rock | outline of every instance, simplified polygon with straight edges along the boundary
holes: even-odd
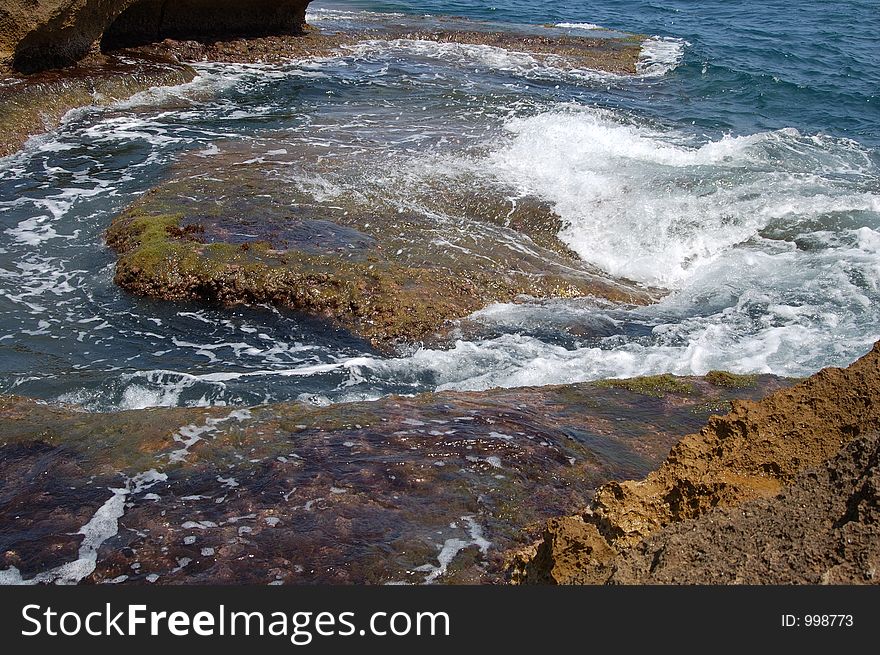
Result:
[[[22,72],[32,72],[71,65],[101,45],[106,49],[158,41],[168,37],[181,38],[213,38],[235,36],[249,36],[300,32],[305,24],[305,10],[310,0],[178,0],[171,2],[164,0],[6,0],[0,8],[0,64]]]
[[[597,70],[627,75],[636,74],[642,43],[647,37],[639,34],[632,34],[621,37],[598,36],[594,37],[577,37],[556,35],[520,34],[513,32],[497,32],[460,29],[456,30],[407,31],[388,34],[388,38],[423,40],[436,42],[488,46],[529,54],[537,60],[566,70],[583,69]]]
[[[196,77],[193,69],[165,56],[149,56],[125,57],[92,55],[66,71],[51,71],[30,75],[10,75],[0,79],[0,158],[16,152],[30,137],[56,128],[66,113],[75,108],[91,105],[108,105],[155,86],[183,84]]]
[[[552,519],[548,522],[540,541],[537,545],[524,551],[530,558],[531,566],[529,573],[528,584],[600,584],[605,582],[611,574],[611,565],[617,553],[601,535],[595,525],[585,522],[581,516],[566,516]],[[513,578],[514,583],[522,583],[523,579]]]
[[[108,104],[155,86],[182,84],[196,75],[190,67],[181,64],[171,49],[145,48],[138,52],[120,52],[118,56],[99,53],[126,45],[150,43],[170,37],[210,39],[246,36],[301,34],[305,23],[305,10],[309,0],[259,0],[246,2],[237,0],[184,0],[176,3],[159,0],[9,0],[0,7],[0,157],[11,154],[20,148],[29,137],[55,128],[70,109],[96,104]]]
[[[855,438],[844,446],[838,454],[816,469],[800,474],[790,486],[773,498],[749,502],[734,508],[717,509],[699,518],[671,524],[616,559],[609,582],[613,584],[880,584],[880,435],[874,433]]]
[[[209,51],[215,41],[230,43],[230,39],[300,34],[306,29],[305,12],[310,0],[125,0],[7,0],[0,9],[0,67],[29,73],[72,65],[91,52],[108,51],[170,40],[207,44]],[[371,31],[372,38],[401,38],[488,45],[528,52],[539,57],[553,57],[556,64],[634,74],[642,36],[634,35],[630,38],[581,38],[561,35],[515,34],[464,29],[452,30],[405,30],[389,25],[377,32]],[[210,58],[220,59],[223,52],[236,49],[221,45]],[[271,47],[258,48],[271,58],[275,56]],[[359,39],[371,38],[370,34],[360,34]],[[239,52],[233,56],[234,60],[242,58]]]
[[[667,526],[695,519],[705,527],[708,513],[717,508],[735,508],[747,502],[774,497],[802,473],[820,467],[853,438],[880,430],[880,341],[872,351],[846,369],[828,368],[790,389],[779,391],[759,402],[735,402],[733,411],[724,417],[712,417],[700,433],[686,436],[674,447],[660,469],[639,481],[611,482],[601,487],[589,509],[580,515],[582,521],[594,527],[609,548],[606,552],[594,545],[592,537],[583,543],[595,552],[605,552],[606,560],[587,561],[571,559],[570,523],[549,524],[539,545],[511,557],[510,577],[515,582],[607,582],[619,556],[636,546],[645,553],[648,547],[641,544]],[[556,535],[561,526],[568,533]]]
[[[85,582],[226,583],[269,583],[500,582],[500,553],[523,544],[528,529],[589,500],[596,487],[612,479],[641,476],[657,466],[679,434],[705,422],[704,405],[757,397],[791,383],[763,375],[754,390],[736,391],[714,387],[699,379],[687,379],[692,394],[653,396],[592,384],[468,393],[443,393],[317,408],[295,403],[249,408],[197,408],[155,409],[98,414],[11,397],[0,398],[0,577],[52,580],[56,569],[75,560],[84,536],[78,532],[115,493],[125,493],[126,508],[115,532],[110,525],[97,553],[97,566]],[[453,558],[445,567],[438,559],[442,548]]]
[[[592,68],[624,74],[635,74],[642,36],[607,38],[582,38],[473,31],[458,29],[412,31],[390,24],[367,30],[340,32],[305,29],[304,12],[309,0],[260,0],[254,8],[254,2],[193,0],[171,3],[160,0],[119,0],[99,3],[95,0],[42,0],[36,3],[12,2],[0,10],[0,157],[14,153],[30,136],[55,128],[64,114],[74,108],[120,100],[152,86],[179,84],[193,78],[193,70],[179,62],[283,63],[291,60],[333,55],[362,41],[410,39],[485,45],[527,51],[535,58],[563,68]]]
[[[287,171],[305,167],[310,173],[341,175],[344,164],[365,172],[381,167],[383,162],[330,161],[306,149],[290,154],[270,144],[224,143],[212,158],[186,157],[173,169],[170,180],[153,189],[114,220],[107,233],[107,243],[120,254],[114,281],[130,292],[166,300],[202,300],[232,305],[269,303],[326,318],[387,351],[399,344],[442,339],[455,321],[493,302],[511,302],[520,297],[593,297],[628,303],[647,303],[659,295],[625,281],[609,279],[577,258],[556,237],[561,221],[548,205],[531,198],[508,200],[504,189],[491,188],[475,178],[450,187],[429,182],[406,191],[407,200],[420,210],[400,211],[385,189],[361,188],[319,200],[276,172],[281,164]]]
[[[285,34],[301,34],[305,25],[305,13],[310,0],[173,0],[141,0],[132,3],[104,30],[101,45],[106,50],[158,42],[165,39],[212,40],[233,37],[255,37]]]
[[[295,36],[276,35],[263,37],[195,39],[182,37],[178,39],[168,38],[135,49],[172,55],[183,61],[203,61],[245,63],[277,63],[308,57],[321,57],[340,53],[362,42],[409,40],[487,46],[530,55],[535,61],[565,70],[589,69],[628,75],[636,74],[644,35],[602,36],[598,37],[540,36],[532,33],[473,31],[471,22],[461,19],[457,22],[445,19],[446,29],[427,26],[423,29],[408,29],[391,23],[375,25],[366,30],[333,31],[326,28],[319,30],[312,28]],[[409,17],[417,23],[419,17]]]

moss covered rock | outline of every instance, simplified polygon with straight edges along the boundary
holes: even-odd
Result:
[[[756,382],[756,375],[744,375],[736,374],[726,371],[713,370],[708,372],[705,379],[711,384],[718,386],[732,388],[749,388],[755,386]]]
[[[261,163],[242,144],[223,144],[224,151],[207,162],[195,156],[183,159],[172,173],[172,179],[156,187],[115,219],[107,232],[107,243],[120,254],[114,281],[130,292],[166,300],[200,300],[228,304],[270,304],[325,317],[383,349],[399,343],[436,339],[447,332],[452,322],[494,302],[511,302],[522,296],[568,298],[590,296],[624,303],[646,303],[655,298],[650,292],[624,281],[609,280],[575,257],[555,236],[560,220],[549,206],[534,199],[512,202],[500,190],[462,185],[438,194],[427,188],[412,193],[422,211],[402,211],[378,191],[342,192],[321,201],[276,174],[277,163]],[[292,153],[291,161],[308,157],[308,153]]]

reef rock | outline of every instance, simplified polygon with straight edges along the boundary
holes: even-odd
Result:
[[[326,318],[385,351],[404,343],[444,338],[452,323],[494,302],[513,302],[520,296],[565,298],[588,297],[643,305],[658,297],[642,287],[605,276],[570,252],[557,236],[562,222],[549,205],[533,198],[508,199],[509,193],[475,179],[451,185],[427,178],[404,191],[413,208],[404,212],[389,199],[384,184],[372,189],[367,181],[354,191],[341,190],[320,198],[298,183],[290,171],[309,170],[308,175],[344,175],[343,166],[370,171],[384,163],[331,162],[305,147],[289,153],[287,143],[220,143],[213,157],[185,156],[172,171],[171,178],[140,198],[111,223],[106,242],[120,254],[114,281],[129,292],[166,300],[219,302],[227,305],[268,303]]]
[[[658,465],[680,432],[696,429],[711,410],[736,398],[757,398],[790,382],[763,375],[748,389],[719,388],[699,379],[684,379],[679,390],[656,395],[593,383],[554,387],[434,394],[317,408],[296,402],[248,408],[163,408],[95,414],[14,397],[0,397],[0,582],[34,582],[277,583],[500,582],[500,554],[525,542],[526,528],[588,501],[595,488],[611,479],[642,476]],[[87,547],[95,548],[94,558],[83,557],[84,527],[104,507],[125,500],[123,515],[93,531]]]
[[[168,38],[185,38],[190,39],[294,33],[302,30],[305,23],[305,11],[310,0],[117,0],[6,0],[0,7],[0,66],[11,67],[20,72],[32,72],[72,65],[97,47],[112,48],[148,43]]]

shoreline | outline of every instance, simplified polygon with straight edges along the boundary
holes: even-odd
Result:
[[[670,376],[472,392],[437,392],[315,407],[299,400],[251,405],[200,400],[208,405],[100,412],[0,394],[0,478],[8,482],[0,503],[0,584],[101,583],[162,584],[434,584],[858,584],[879,582],[880,342],[846,369],[827,368],[801,381],[714,371],[703,377]],[[404,187],[419,207],[410,213],[382,195],[383,181],[322,200],[271,172],[307,160],[317,172],[383,169],[388,152],[323,158],[301,143],[297,152],[212,137],[210,160],[194,150],[176,154],[165,179],[136,194],[83,242],[117,252],[114,283],[134,296],[222,308],[267,305],[303,312],[304,319],[379,356],[421,346],[445,348],[474,312],[537,298],[574,299],[631,307],[655,304],[663,292],[588,265],[560,236],[567,220],[543,194],[516,196],[517,182],[484,185],[476,174],[454,189],[427,179],[423,187]],[[111,104],[146,89],[192,81],[196,62],[283,64],[406,40],[501,49],[564,70],[593,67],[620,76],[637,75],[645,37],[547,37],[504,32],[384,27],[377,30],[191,39],[187,36],[100,54],[95,46],[71,68],[0,77],[0,157],[18,151],[34,131],[56,128],[75,107]],[[702,152],[672,148],[654,163],[658,142],[615,124],[613,154],[627,160],[634,143],[650,164],[701,161]],[[550,150],[540,121],[522,128],[540,138],[524,145],[527,179],[534,152]],[[658,176],[658,189],[682,184],[679,199],[691,200],[703,179]],[[865,225],[855,235],[860,252],[877,252],[875,231]],[[742,192],[764,186],[760,169],[752,186],[732,187],[732,196],[769,201]],[[457,230],[425,220],[433,214],[456,216]],[[808,362],[803,338],[786,362]],[[580,132],[570,129],[557,138],[563,146]],[[794,235],[778,238],[802,250]],[[637,256],[657,256],[644,246]],[[719,172],[719,189],[730,180]]]
[[[273,543],[266,526],[289,525],[282,539],[293,539],[300,549],[304,535],[286,508],[294,495],[309,501],[293,506],[294,514],[322,509],[331,525],[356,510],[364,526],[389,520],[374,502],[393,492],[397,529],[408,540],[395,547],[429,562],[408,574],[447,584],[502,583],[515,584],[857,584],[874,582],[878,553],[870,481],[877,477],[876,434],[880,426],[880,345],[845,369],[827,368],[800,382],[716,372],[702,379],[661,376],[548,387],[436,393],[314,408],[298,402],[246,408],[157,408],[97,414],[34,400],[0,397],[0,425],[3,429],[4,467],[19,470],[36,456],[48,463],[61,454],[80,470],[56,471],[58,485],[69,485],[91,470],[101,504],[100,486],[149,477],[152,483],[129,493],[134,509],[126,513],[125,526],[143,536],[123,547],[118,531],[105,537],[88,581],[165,582],[175,561],[195,562],[199,584],[255,582],[276,547],[263,544],[249,574],[228,564],[217,545],[205,546],[207,536],[238,531],[236,515],[253,506],[253,490],[284,486],[286,466],[300,468],[328,445],[346,460],[369,444],[369,460],[404,454],[410,438],[410,463],[382,483],[368,467],[357,473],[362,483],[339,482],[339,460],[322,460],[308,486],[290,484],[241,526],[263,521],[263,529],[246,528],[244,545],[258,534]],[[439,506],[465,517],[458,527],[471,537],[446,539],[456,546],[435,565],[419,536],[427,518],[419,500],[421,493],[449,495]],[[309,583],[354,584],[388,581],[388,561],[377,570],[371,556],[350,562],[343,550],[338,575],[308,574],[288,563],[269,570],[292,570]],[[13,559],[9,543],[0,579],[19,585],[34,577],[34,555],[44,562],[37,579],[54,579],[50,564],[70,548]],[[209,514],[192,501],[179,505],[184,479],[194,479],[212,508]],[[247,452],[252,462],[270,462],[276,450],[283,469],[244,474],[236,460]],[[440,465],[449,456],[473,470],[456,483]],[[474,492],[474,483],[494,500],[480,510],[459,503]],[[675,427],[711,415],[702,430],[682,437]],[[124,569],[133,561],[154,577],[146,580]],[[217,507],[214,478],[230,480]],[[40,529],[77,535],[74,526],[46,526]],[[169,525],[165,510],[178,517],[183,529]],[[566,517],[565,511],[581,503],[588,509]],[[513,547],[509,540],[535,540],[530,546]],[[164,508],[158,524],[150,506]],[[841,560],[838,541],[848,544]],[[465,495],[453,500],[460,484]],[[848,518],[833,522],[835,512]]]

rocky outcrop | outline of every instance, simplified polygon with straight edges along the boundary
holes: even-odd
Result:
[[[106,49],[147,43],[173,37],[193,39],[292,33],[301,31],[305,23],[305,10],[310,0],[6,0],[0,8],[0,64],[22,72],[31,72],[67,66],[76,62],[101,45]]]
[[[880,584],[880,435],[875,433],[853,439],[833,458],[816,470],[802,473],[791,486],[773,498],[749,502],[738,507],[715,510],[698,519],[671,524],[616,559],[610,583],[619,584]]]
[[[546,527],[541,542],[513,557],[510,577],[516,582],[572,584],[599,584],[611,581],[633,547],[640,553],[659,552],[661,548],[643,544],[667,526],[677,525],[680,534],[685,521],[696,520],[706,534],[721,541],[718,551],[723,551],[727,532],[707,525],[717,520],[706,515],[718,508],[734,508],[748,502],[776,497],[803,472],[820,469],[851,439],[880,430],[880,342],[870,353],[846,369],[827,368],[797,386],[774,394],[760,402],[737,402],[732,412],[723,417],[713,417],[701,432],[684,437],[672,450],[660,469],[640,481],[612,482],[600,488],[591,506],[579,515],[552,520]],[[789,548],[801,545],[796,539],[790,539]],[[638,577],[621,575],[620,580],[632,581]],[[865,468],[864,476],[875,475]]]
[[[101,44],[105,50],[139,45],[170,39],[208,40],[233,36],[250,37],[283,34],[301,33],[305,24],[305,12],[310,0],[140,0],[133,3],[113,21],[103,33]]]
[[[276,63],[309,57],[322,57],[337,54],[358,43],[380,40],[404,40],[451,44],[486,46],[530,55],[535,61],[545,63],[559,69],[576,71],[586,69],[609,72],[622,75],[633,75],[637,73],[644,35],[577,37],[563,35],[539,36],[532,33],[473,31],[471,23],[462,19],[457,23],[448,20],[443,29],[436,28],[413,29],[389,23],[372,25],[369,29],[355,29],[340,31],[310,27],[305,33],[294,36],[273,36],[227,39],[210,39],[194,40],[183,35],[180,39],[166,38],[149,46],[148,51],[167,56],[173,56],[182,61],[208,61],[242,63]],[[104,44],[107,48],[114,43],[110,38]],[[143,52],[146,48],[142,46],[137,49]]]

